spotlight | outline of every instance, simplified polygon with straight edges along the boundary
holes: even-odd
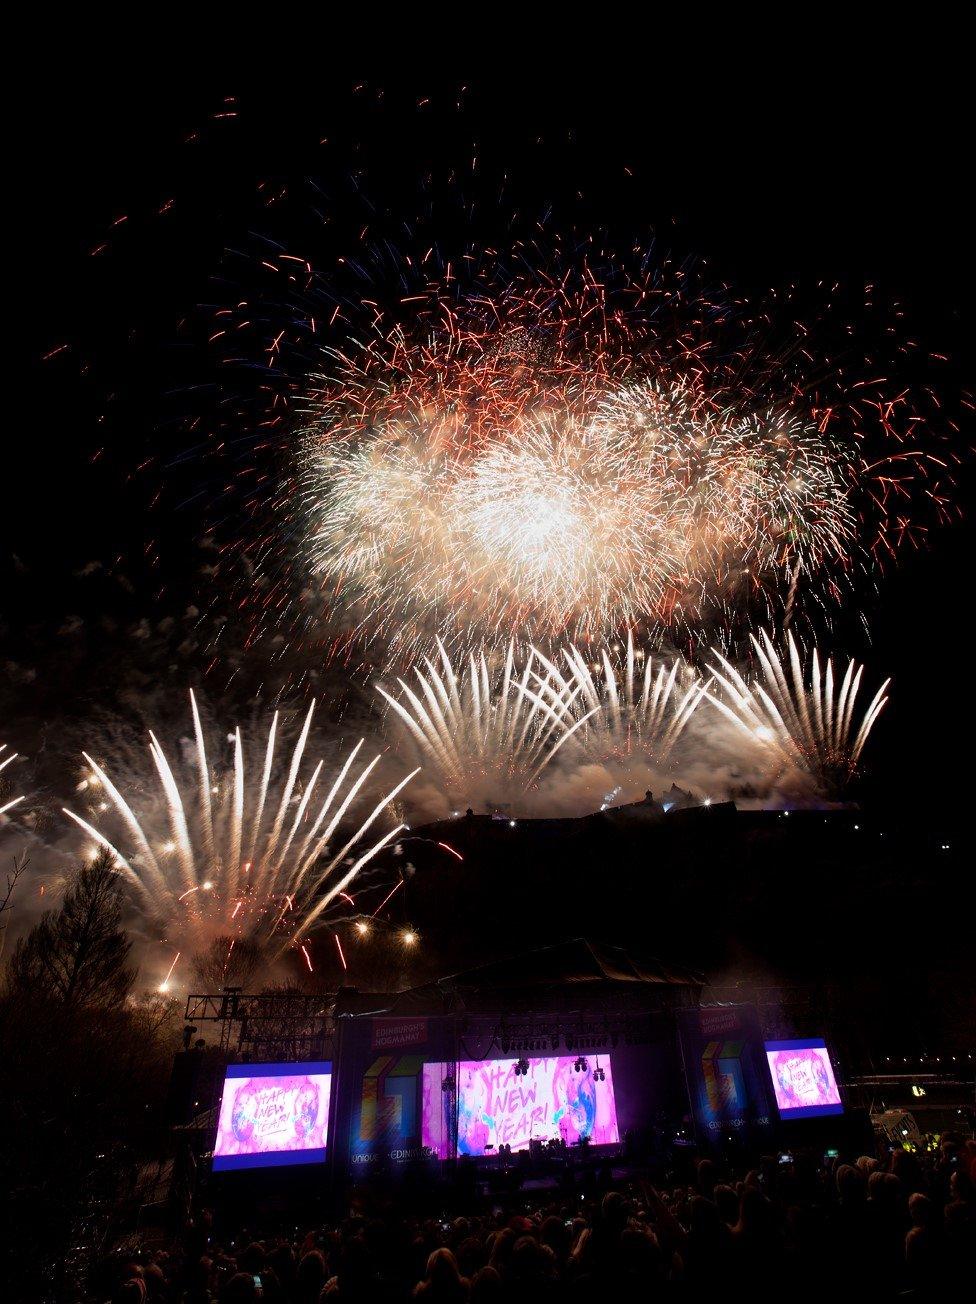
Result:
[[[402,941],[407,946],[412,946],[416,943],[417,939],[416,933],[411,930],[407,930],[402,935]]]
[[[357,931],[360,935],[365,936],[369,931],[369,924],[364,920],[358,920],[355,926]]]
[[[574,1062],[574,1071],[578,1073],[586,1072],[588,1067],[586,1059],[582,1056],[578,1056]]]

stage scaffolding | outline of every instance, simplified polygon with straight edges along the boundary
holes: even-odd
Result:
[[[187,999],[184,1018],[187,1024],[216,1023],[220,1025],[220,1050],[254,1062],[272,1061],[295,1062],[331,1059],[334,1041],[334,994],[310,994],[299,992],[268,992],[256,994],[245,993],[241,988],[229,987],[218,993],[190,994]]]

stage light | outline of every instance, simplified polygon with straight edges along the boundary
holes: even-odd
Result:
[[[586,1059],[582,1056],[578,1056],[574,1062],[574,1071],[578,1073],[586,1072],[588,1067]]]
[[[369,934],[369,924],[364,920],[359,920],[355,925],[357,932],[362,936]]]
[[[402,941],[407,946],[412,946],[417,942],[417,934],[411,930],[407,930],[402,935]]]
[[[529,1069],[529,1060],[523,1056],[517,1060],[514,1071],[516,1076],[527,1076]]]
[[[202,885],[202,889],[205,891],[209,891],[213,889],[213,883],[207,879]]]

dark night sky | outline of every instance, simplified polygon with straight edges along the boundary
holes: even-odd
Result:
[[[166,425],[168,397],[189,376],[178,324],[210,297],[223,252],[255,230],[255,183],[320,177],[331,186],[337,154],[391,194],[416,194],[418,177],[478,148],[486,164],[511,169],[521,203],[540,210],[547,200],[597,224],[639,235],[654,227],[667,247],[708,257],[717,275],[746,292],[792,281],[876,282],[909,306],[916,335],[954,358],[941,383],[958,388],[972,377],[972,258],[964,93],[953,66],[933,69],[931,49],[906,46],[799,70],[771,60],[717,77],[680,58],[665,81],[653,76],[653,59],[640,75],[519,80],[517,64],[503,78],[472,77],[459,114],[456,81],[378,78],[367,85],[385,87],[383,105],[323,76],[166,75],[93,66],[43,79],[23,100],[12,164],[18,231],[7,247],[17,335],[12,389],[24,402],[9,405],[2,480],[0,664],[37,665],[40,680],[25,685],[8,675],[0,703],[15,739],[46,715],[81,711],[107,697],[96,667],[107,657],[140,656],[123,631],[143,614],[185,607],[198,583],[190,545],[213,487],[201,463],[171,465],[181,437]],[[881,583],[881,599],[871,610],[872,666],[895,677],[895,696],[874,740],[875,784],[884,791],[937,782],[948,801],[962,796],[968,778],[958,759],[972,730],[971,696],[949,697],[952,681],[967,682],[969,657],[960,649],[969,620],[973,548],[971,524],[947,529]],[[69,614],[90,622],[115,609],[121,628],[76,663],[55,635]],[[137,591],[77,579],[76,572],[93,559],[126,571]],[[132,474],[149,452],[169,482],[162,511],[147,512],[152,476]],[[234,120],[214,120],[226,95],[237,97]],[[959,492],[964,509],[972,500],[971,470]],[[177,203],[165,219],[153,215],[171,196]],[[45,363],[41,357],[64,343],[70,347]],[[108,240],[108,252],[91,258],[88,251]]]

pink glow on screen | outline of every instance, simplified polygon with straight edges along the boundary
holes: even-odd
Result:
[[[563,1139],[569,1146],[585,1136],[595,1145],[619,1142],[610,1057],[599,1060],[606,1080],[593,1080],[595,1062],[580,1074],[574,1071],[575,1056],[529,1059],[527,1075],[515,1075],[516,1059],[462,1062],[457,1066],[458,1154],[479,1155],[496,1153],[500,1145],[509,1144],[513,1151],[527,1149],[531,1140]],[[423,1066],[422,1143],[443,1159],[451,1156],[452,1131],[449,1113],[453,1094],[442,1090],[443,1079],[456,1067],[450,1064],[428,1063]]]
[[[832,1066],[825,1046],[766,1050],[777,1107],[781,1113],[830,1106],[840,1106],[841,1101]]]
[[[229,1077],[224,1082],[214,1154],[216,1158],[321,1150],[326,1146],[331,1080],[331,1074],[298,1074],[277,1076]]]

